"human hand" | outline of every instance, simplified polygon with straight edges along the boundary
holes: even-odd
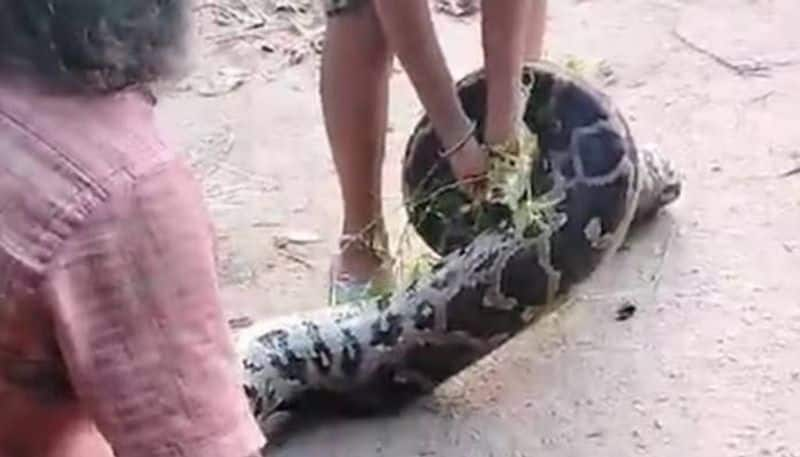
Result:
[[[479,199],[483,198],[486,182],[486,174],[488,170],[488,155],[486,151],[478,142],[474,135],[472,135],[460,148],[452,150],[448,157],[451,168],[456,179],[465,191],[471,195],[474,199]]]

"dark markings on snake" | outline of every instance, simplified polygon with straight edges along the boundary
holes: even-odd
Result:
[[[582,165],[584,176],[589,178],[606,176],[614,170],[619,164],[626,152],[623,140],[618,133],[612,131],[607,128],[603,128],[589,135],[582,136],[576,139],[578,155],[575,159],[580,161]]]
[[[258,392],[254,387],[245,385],[244,390],[246,396],[251,403],[253,412],[256,416],[260,416],[263,411],[263,399],[259,397]]]
[[[243,362],[243,368],[247,371],[251,373],[257,373],[264,370],[264,366],[262,365],[251,362],[250,361],[245,359]]]
[[[559,81],[558,86],[559,95],[555,106],[555,110],[553,118],[559,120],[561,125],[557,131],[565,135],[571,135],[575,128],[583,127],[591,125],[603,120],[608,120],[609,114],[602,105],[601,94],[594,94],[596,97],[587,97],[585,90],[576,85],[566,81]]]
[[[503,270],[500,285],[500,291],[504,296],[515,297],[518,303],[526,305],[547,303],[548,293],[548,273],[541,267],[538,257],[538,249],[530,248],[517,253],[510,258]]]
[[[612,183],[610,183],[598,191],[597,187],[586,188],[587,198],[591,196],[597,205],[603,205],[603,209],[597,212],[597,216],[599,216],[601,221],[601,234],[606,234],[618,226],[625,217],[626,212],[624,207],[624,203],[627,197],[631,176],[623,176]],[[583,231],[586,225],[581,230]]]
[[[288,336],[288,330],[278,329],[266,333],[262,335],[257,338],[258,343],[265,347],[270,349],[277,350],[277,341],[281,340],[285,340]]]
[[[305,384],[307,381],[307,361],[295,353],[289,346],[288,338],[290,334],[285,330],[278,329],[268,333],[258,338],[258,341],[266,347],[272,350],[269,355],[270,365],[280,372],[283,377]]]
[[[470,254],[474,248],[471,244],[464,244],[459,247],[457,251],[456,250],[458,256],[466,256]]]
[[[362,362],[363,356],[361,344],[353,333],[347,329],[342,329],[343,343],[341,369],[344,374],[352,377],[356,375]]]
[[[385,294],[380,296],[379,296],[376,303],[377,308],[379,311],[383,311],[387,309],[391,304],[391,295]]]
[[[277,397],[277,392],[276,390],[273,386],[271,381],[267,380],[265,383],[265,387],[264,391],[266,392],[266,399],[270,402],[274,402],[274,401]]]
[[[390,347],[395,345],[403,333],[402,316],[394,313],[389,313],[380,316],[372,325],[371,330],[372,334],[370,342],[370,346],[383,346]]]
[[[307,335],[312,344],[312,355],[311,360],[319,371],[323,373],[328,373],[332,367],[333,354],[331,350],[325,342],[321,335],[319,326],[314,323],[309,321],[306,321],[301,324],[305,327]]]
[[[422,301],[417,306],[414,315],[414,325],[416,329],[420,331],[431,330],[435,327],[436,314],[434,306],[427,301]]]
[[[444,261],[437,261],[431,268],[431,273],[434,274],[438,273],[442,268],[446,265]]]
[[[513,331],[521,326],[521,319],[517,310],[509,310],[485,307],[483,302],[488,286],[483,285],[475,287],[463,287],[449,302],[447,308],[447,331],[463,331],[475,338],[488,339],[496,335]]]
[[[420,282],[419,278],[414,278],[411,282],[406,288],[405,290],[406,294],[412,294],[418,291],[419,287],[419,282]]]
[[[420,343],[412,347],[407,354],[406,362],[410,370],[423,374],[435,384],[440,383],[469,365],[480,355],[476,353],[477,348],[461,341],[454,341],[441,344]]]
[[[576,175],[576,171],[575,162],[577,158],[571,156],[567,156],[560,160],[559,161],[559,170],[565,178],[569,180],[573,179]]]
[[[444,275],[436,275],[430,283],[430,287],[437,290],[442,290],[446,289],[449,284],[451,284],[455,277],[456,272],[452,270],[447,270]]]
[[[486,270],[492,266],[495,262],[499,256],[500,252],[491,252],[477,265],[476,270],[478,271],[482,271]]]

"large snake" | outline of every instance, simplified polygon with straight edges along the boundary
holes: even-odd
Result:
[[[537,134],[540,153],[531,173],[536,201],[545,202],[542,222],[536,231],[523,233],[497,225],[478,232],[471,214],[457,209],[468,198],[456,189],[448,194],[457,204],[433,214],[425,203],[445,201],[442,188],[455,181],[447,164],[436,152],[442,148],[427,118],[421,119],[408,144],[403,179],[411,223],[431,248],[443,256],[428,276],[412,281],[391,296],[253,324],[238,335],[237,344],[243,360],[246,392],[256,417],[265,426],[274,414],[299,410],[309,412],[334,405],[344,412],[378,412],[393,408],[429,391],[492,351],[565,300],[572,286],[586,278],[607,256],[618,249],[633,222],[645,219],[680,196],[681,183],[668,161],[649,150],[637,150],[624,119],[608,98],[577,77],[548,64],[538,63],[526,67],[524,79],[531,91],[523,121]],[[485,74],[479,70],[458,82],[459,95],[469,115],[481,125],[485,102]]]

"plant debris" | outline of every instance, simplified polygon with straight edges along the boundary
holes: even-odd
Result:
[[[231,329],[236,330],[240,330],[252,326],[255,322],[251,317],[247,316],[242,316],[240,317],[232,318],[228,320],[228,324]]]
[[[770,77],[771,66],[763,62],[755,61],[735,63],[695,43],[674,29],[672,34],[677,40],[690,49],[710,59],[714,62],[733,72],[741,77]]]
[[[231,67],[224,67],[209,75],[195,78],[194,82],[189,82],[190,87],[198,94],[205,97],[216,97],[230,93],[241,87],[248,81],[251,76],[250,72],[241,68]]]

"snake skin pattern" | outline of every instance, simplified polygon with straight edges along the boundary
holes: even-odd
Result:
[[[587,277],[606,257],[618,249],[634,219],[644,220],[679,197],[681,184],[669,162],[649,149],[637,151],[623,118],[606,97],[575,77],[553,66],[537,63],[526,68],[525,79],[533,85],[524,120],[538,136],[541,155],[532,174],[537,200],[548,202],[552,210],[544,225],[534,236],[522,236],[512,230],[492,229],[470,234],[471,221],[452,212],[445,221],[428,220],[415,203],[408,203],[409,218],[420,235],[442,258],[429,275],[406,286],[390,297],[257,323],[239,333],[237,343],[245,365],[246,391],[257,419],[264,425],[276,413],[297,411],[312,412],[321,405],[334,406],[341,413],[374,413],[396,408],[430,390],[486,355],[563,302],[572,286]],[[432,195],[440,185],[454,182],[450,170],[436,152],[441,148],[428,120],[424,117],[414,132],[408,146],[403,180],[407,196]],[[459,94],[469,114],[480,124],[485,98],[484,73],[476,71],[459,82]]]

